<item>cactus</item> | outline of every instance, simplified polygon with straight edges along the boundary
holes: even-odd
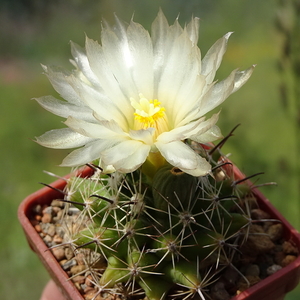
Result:
[[[117,18],[115,27],[103,22],[101,44],[87,38],[85,50],[72,42],[73,65],[77,68],[72,72],[45,66],[42,67],[56,90],[66,101],[49,96],[38,98],[38,103],[51,112],[66,119],[67,128],[51,130],[36,139],[38,143],[46,147],[61,149],[77,148],[64,159],[62,165],[76,167],[86,164],[94,170],[94,174],[88,178],[72,177],[67,182],[64,201],[80,210],[81,222],[68,241],[76,248],[86,248],[98,253],[106,262],[107,266],[98,281],[99,291],[109,291],[126,296],[139,296],[154,300],[161,300],[169,295],[189,297],[196,296],[205,299],[206,290],[224,268],[231,265],[239,246],[245,239],[247,228],[251,223],[249,208],[251,200],[251,189],[244,180],[236,181],[229,162],[222,154],[220,149],[232,132],[214,147],[211,143],[223,137],[216,123],[219,116],[218,112],[206,119],[206,115],[247,82],[253,72],[254,66],[242,71],[234,70],[226,79],[219,81],[214,78],[223,56],[231,33],[227,33],[214,44],[202,59],[200,50],[197,46],[199,19],[194,17],[183,29],[177,19],[171,27],[161,10],[152,25],[150,34],[140,25],[131,20],[128,26]]]
[[[84,216],[84,226],[69,238],[75,248],[88,248],[104,257],[107,263],[107,267],[99,279],[99,288],[118,293],[125,290],[132,296],[143,293],[151,300],[162,300],[169,294],[191,296],[198,294],[201,299],[205,299],[205,290],[225,267],[232,266],[232,262],[245,238],[245,233],[251,222],[248,208],[251,197],[251,188],[244,179],[236,180],[231,171],[232,165],[220,150],[222,142],[214,148],[186,142],[212,164],[212,172],[206,176],[196,177],[187,174],[167,163],[160,168],[154,177],[150,178],[143,173],[141,168],[132,173],[124,174],[116,172],[107,174],[95,164],[88,164],[87,168],[92,168],[94,172],[93,176],[82,178],[76,176],[69,178],[64,192],[66,201],[78,208]]]

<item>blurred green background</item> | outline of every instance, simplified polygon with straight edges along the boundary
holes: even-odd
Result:
[[[276,207],[280,209],[293,226],[300,230],[299,177],[299,122],[300,116],[299,103],[300,67],[300,52],[299,1],[251,0],[100,0],[0,0],[0,122],[1,158],[0,261],[1,278],[0,283],[0,291],[1,299],[20,300],[38,299],[43,287],[49,278],[41,264],[28,246],[17,219],[17,207],[25,196],[40,188],[39,182],[51,183],[52,179],[42,171],[47,170],[60,175],[67,174],[69,169],[57,167],[67,152],[42,148],[31,140],[49,129],[62,127],[61,120],[40,108],[31,98],[49,94],[55,95],[54,91],[41,70],[40,63],[48,65],[52,64],[72,68],[67,59],[71,58],[69,39],[83,46],[86,33],[90,38],[99,39],[102,17],[113,23],[114,12],[122,19],[129,21],[134,13],[134,20],[149,28],[160,6],[171,24],[178,15],[182,25],[194,15],[201,18],[199,46],[204,54],[217,39],[229,31],[235,31],[230,39],[227,52],[216,78],[223,79],[230,71],[236,68],[244,69],[253,64],[257,64],[256,70],[247,84],[223,104],[219,123],[225,135],[236,125],[241,123],[235,134],[224,148],[224,152],[232,152],[232,158],[247,175],[262,171],[266,174],[260,177],[260,182],[277,181],[278,187],[265,187],[261,189]],[[286,300],[298,300],[300,296],[300,287],[288,294]]]

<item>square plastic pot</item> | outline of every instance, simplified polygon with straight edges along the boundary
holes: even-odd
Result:
[[[83,296],[79,292],[57,261],[34,228],[30,221],[34,214],[33,208],[37,205],[51,204],[52,200],[61,197],[61,193],[47,187],[44,187],[25,198],[19,207],[18,216],[20,222],[22,226],[31,249],[36,253],[46,268],[50,275],[66,298],[70,300],[83,300]],[[230,300],[282,300],[287,293],[296,287],[300,280],[300,255],[296,260],[280,270],[234,297]],[[283,226],[285,240],[292,242],[294,246],[296,246],[300,253],[300,235],[281,214],[259,190],[253,189],[255,195],[260,208],[270,214],[271,218],[280,220]],[[64,189],[67,181],[63,179],[59,179],[50,185],[59,190]],[[240,179],[246,177],[233,165],[233,172],[236,179]],[[91,172],[91,168],[87,168],[82,172],[81,176],[89,176]]]

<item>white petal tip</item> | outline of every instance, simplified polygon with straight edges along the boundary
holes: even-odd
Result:
[[[224,38],[228,40],[229,38],[234,32],[229,32],[225,34],[224,37]]]

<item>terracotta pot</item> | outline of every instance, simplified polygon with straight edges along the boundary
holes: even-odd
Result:
[[[23,228],[29,244],[31,248],[39,257],[51,276],[67,299],[72,300],[84,300],[73,283],[68,278],[68,276],[63,270],[32,225],[30,220],[33,215],[33,208],[38,204],[50,204],[53,199],[61,197],[60,193],[47,187],[44,187],[23,200],[19,207],[18,214],[19,220]],[[246,290],[237,296],[234,297],[230,300],[282,300],[287,293],[296,287],[300,280],[300,255],[295,261]],[[270,214],[271,218],[280,220],[284,229],[284,239],[290,241],[296,246],[300,253],[300,235],[279,212],[274,207],[257,188],[253,190],[260,208]],[[58,189],[62,190],[67,182],[63,179],[59,179],[50,185]],[[235,166],[232,170],[236,178],[243,178],[245,177]],[[91,169],[87,168],[83,171],[82,176],[87,176],[91,173]]]

